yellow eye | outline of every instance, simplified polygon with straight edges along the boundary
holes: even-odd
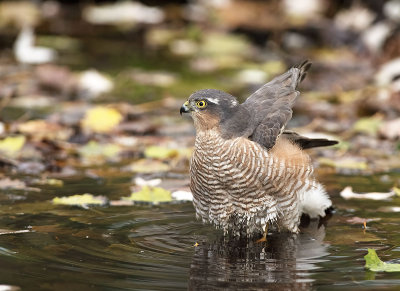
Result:
[[[201,109],[206,107],[207,106],[207,102],[205,100],[201,100],[196,102],[196,106]]]

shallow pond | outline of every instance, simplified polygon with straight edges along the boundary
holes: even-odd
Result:
[[[364,258],[367,248],[375,248],[383,261],[400,262],[399,213],[388,212],[388,207],[400,206],[400,198],[386,201],[367,201],[343,200],[339,195],[339,189],[350,184],[356,189],[381,190],[386,188],[386,183],[377,181],[397,179],[395,175],[365,177],[328,175],[323,179],[333,198],[336,209],[331,218],[319,224],[314,221],[304,221],[301,234],[295,235],[269,233],[267,244],[258,244],[251,241],[225,241],[220,232],[197,221],[191,203],[169,204],[154,206],[114,206],[82,208],[67,206],[56,206],[49,202],[53,197],[67,195],[79,189],[118,198],[126,192],[130,177],[121,177],[109,179],[69,178],[64,180],[64,187],[42,186],[42,192],[1,191],[0,196],[1,203],[0,210],[0,284],[17,286],[24,290],[164,290],[257,289],[296,290],[321,289],[398,290],[400,283],[400,273],[377,273],[364,270]],[[355,217],[370,219],[366,231]]]
[[[0,190],[0,290],[5,290],[2,285],[15,286],[14,290],[233,290],[241,289],[252,290],[337,290],[400,290],[400,273],[377,273],[364,270],[364,256],[369,248],[375,248],[383,261],[400,263],[400,217],[393,207],[400,207],[400,196],[387,201],[345,200],[338,195],[344,187],[350,185],[358,192],[387,191],[395,184],[400,185],[399,173],[371,176],[343,176],[328,174],[319,177],[331,194],[336,209],[330,218],[322,222],[303,220],[300,235],[269,233],[267,244],[258,244],[253,241],[233,241],[223,238],[221,232],[196,220],[192,202],[156,205],[79,207],[54,205],[50,202],[53,198],[88,192],[114,199],[129,195],[132,176],[122,172],[109,178],[90,178],[85,175],[63,179],[64,186],[36,186],[42,191]],[[186,62],[149,50],[137,55],[131,41],[119,43],[113,38],[106,41],[80,40],[80,51],[65,52],[61,63],[77,71],[94,67],[116,77],[115,89],[108,101],[122,100],[136,104],[159,99],[163,95],[185,98],[195,89],[236,87],[220,77],[232,72],[228,69],[212,74],[191,72]],[[135,67],[152,70],[167,70],[179,76],[169,90],[132,82],[132,71]],[[25,113],[25,109],[14,111],[4,110],[3,119],[7,121],[17,119]],[[29,109],[31,118],[41,118],[48,113]],[[367,219],[367,230],[362,224]],[[173,114],[178,115],[178,105]],[[33,177],[17,177],[28,180]],[[45,39],[41,38],[42,44],[46,45]]]

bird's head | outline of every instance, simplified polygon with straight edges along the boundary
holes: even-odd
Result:
[[[191,113],[193,119],[197,130],[205,130],[214,128],[231,116],[233,112],[239,104],[235,97],[219,90],[211,89],[206,89],[197,91],[191,95],[188,99],[182,106],[179,113]]]

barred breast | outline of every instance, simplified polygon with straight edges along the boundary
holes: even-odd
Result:
[[[222,229],[226,232],[232,231],[236,236],[244,233],[248,235],[257,231],[262,232],[266,225],[270,223],[293,232],[298,232],[298,225],[301,212],[301,203],[306,192],[316,186],[316,182],[312,178],[312,168],[308,161],[308,156],[304,155],[293,145],[284,141],[277,142],[276,148],[268,152],[262,146],[243,137],[225,140],[221,137],[218,131],[210,130],[197,134],[194,152],[191,160],[190,173],[191,181],[190,186],[193,193],[195,207],[197,216],[205,222],[209,222]],[[292,151],[288,156],[287,151]]]

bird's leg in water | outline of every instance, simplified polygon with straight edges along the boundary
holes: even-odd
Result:
[[[267,242],[267,237],[269,224],[267,223],[264,230],[263,237],[256,241],[256,243]]]

